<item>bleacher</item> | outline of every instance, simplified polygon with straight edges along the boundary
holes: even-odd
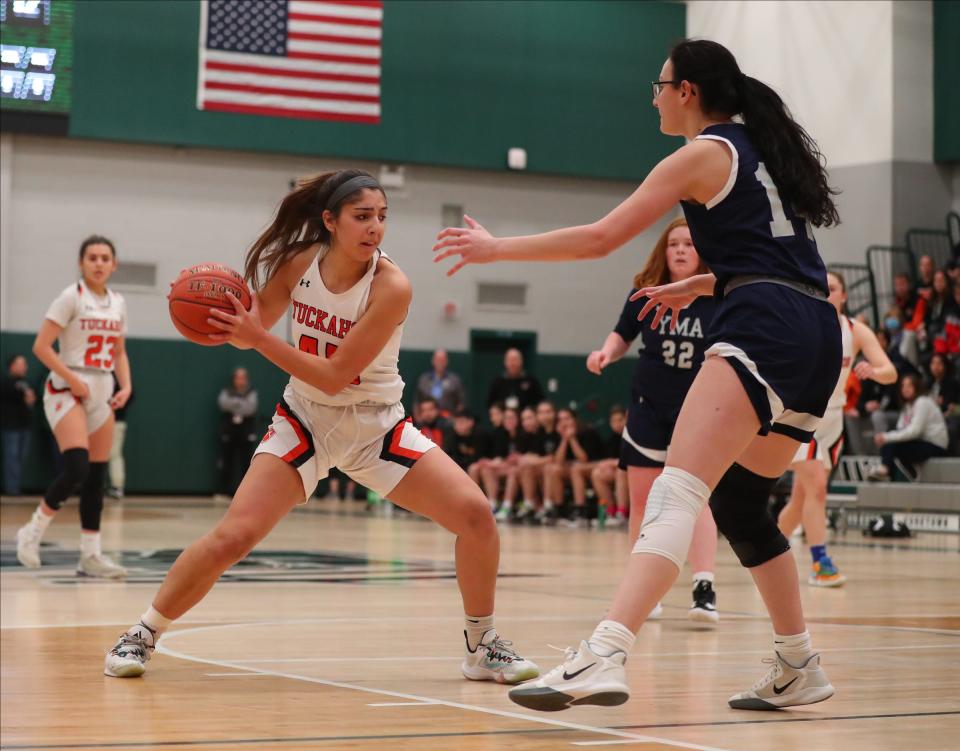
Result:
[[[960,457],[933,459],[923,464],[915,482],[870,482],[867,478],[870,469],[881,461],[879,456],[847,456],[841,458],[828,495],[828,506],[838,529],[863,529],[871,519],[888,512],[915,531],[960,533]],[[955,248],[960,247],[960,214],[951,211],[947,216],[945,229],[912,229],[907,232],[904,246],[870,246],[866,251],[865,264],[831,264],[830,268],[844,274],[848,289],[848,310],[851,316],[864,314],[872,327],[877,327],[883,313],[893,301],[893,276],[905,272],[916,283],[919,258],[924,255],[931,255],[937,268],[944,268],[955,259]]]
[[[835,526],[839,529],[863,529],[870,520],[881,514],[892,513],[895,519],[904,522],[914,531],[960,533],[960,457],[932,459],[924,464],[916,481],[900,483],[894,482],[873,483],[865,479],[870,466],[878,462],[880,457],[864,456],[846,456],[841,459],[836,479],[827,500],[828,509],[835,513]]]

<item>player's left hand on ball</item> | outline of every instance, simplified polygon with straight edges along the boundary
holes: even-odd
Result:
[[[260,317],[259,306],[256,296],[252,297],[250,311],[245,310],[237,298],[232,293],[227,295],[234,308],[233,314],[221,309],[211,308],[211,316],[207,320],[210,325],[223,331],[223,334],[209,334],[210,340],[218,344],[229,343],[239,349],[247,349],[254,348],[259,340],[265,333]]]
[[[452,276],[467,264],[483,264],[492,262],[496,260],[496,248],[497,240],[481,225],[469,216],[463,215],[468,227],[447,227],[437,235],[437,242],[433,247],[434,252],[440,251],[434,257],[434,262],[438,262],[451,256],[460,256],[459,260],[447,271],[447,276]]]

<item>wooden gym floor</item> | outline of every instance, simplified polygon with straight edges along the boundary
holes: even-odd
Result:
[[[761,714],[730,710],[725,698],[761,677],[770,651],[770,628],[749,577],[721,541],[717,575],[721,624],[706,631],[687,621],[689,570],[665,600],[665,617],[642,628],[628,667],[633,699],[619,708],[579,708],[549,715],[531,712],[510,703],[502,685],[466,682],[460,676],[462,614],[452,569],[452,538],[433,524],[405,515],[367,517],[359,505],[312,501],[292,514],[194,610],[167,632],[143,679],[119,680],[102,676],[103,653],[147,605],[177,551],[212,525],[224,509],[205,500],[146,498],[109,503],[104,520],[104,547],[131,569],[126,583],[76,579],[77,506],[66,507],[45,538],[43,569],[27,572],[15,562],[13,535],[32,510],[32,503],[6,500],[0,509],[2,657],[2,749],[161,749],[253,751],[264,749],[541,750],[613,745],[647,751],[714,748],[735,751],[957,749],[960,729],[960,537],[926,534],[910,541],[872,542],[852,531],[833,545],[832,554],[850,580],[842,590],[802,589],[810,627],[838,693],[829,702],[795,710]],[[576,645],[589,634],[609,603],[628,549],[625,532],[505,527],[497,610],[499,630],[546,670],[562,657],[546,645]],[[804,578],[808,555],[799,555]]]

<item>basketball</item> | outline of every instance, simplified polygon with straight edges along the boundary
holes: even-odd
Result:
[[[245,309],[249,310],[251,305],[250,292],[242,276],[237,272],[225,265],[217,263],[204,263],[185,269],[172,284],[168,298],[170,317],[175,327],[186,339],[203,346],[216,346],[215,342],[209,340],[208,335],[222,332],[207,322],[212,308],[218,308],[232,313],[235,309],[226,295],[233,295],[238,298]]]

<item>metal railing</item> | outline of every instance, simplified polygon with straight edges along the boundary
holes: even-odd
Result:
[[[935,269],[944,269],[953,257],[953,250],[949,233],[943,230],[923,229],[909,229],[906,234],[906,242],[907,248],[913,256],[914,262],[918,262],[921,256],[928,255],[933,259]]]
[[[947,214],[946,223],[947,232],[951,243],[954,248],[960,248],[960,213],[952,211]]]
[[[916,265],[913,255],[907,248],[891,246],[872,245],[866,250],[867,265],[872,276],[877,320],[893,305],[894,299],[893,277],[897,274],[902,273],[907,274],[913,286],[916,282]]]

